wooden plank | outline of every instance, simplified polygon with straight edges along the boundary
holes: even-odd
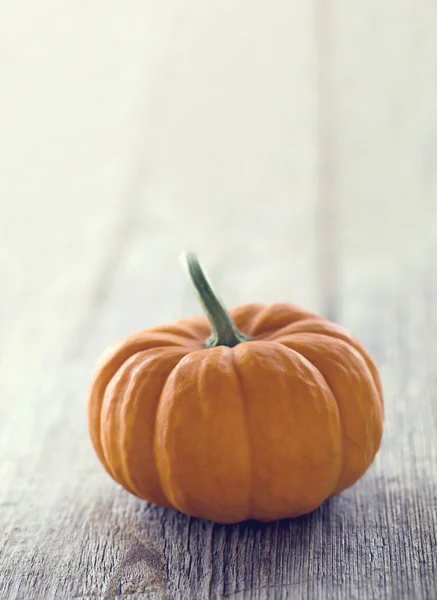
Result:
[[[433,308],[437,290],[431,277],[436,254],[429,246],[426,261],[405,273],[398,287],[379,290],[377,311],[367,308],[362,319],[353,318],[359,334],[368,342],[381,368],[386,392],[388,420],[384,448],[374,468],[361,482],[308,517],[267,525],[250,523],[237,526],[219,526],[146,505],[115,487],[96,464],[85,436],[83,413],[77,409],[88,374],[84,368],[61,365],[58,380],[64,383],[63,390],[51,389],[33,410],[6,422],[6,433],[14,431],[17,441],[8,434],[2,453],[2,467],[16,463],[19,471],[2,472],[2,514],[4,542],[0,583],[5,597],[107,597],[195,597],[266,598],[276,594],[281,597],[360,598],[403,597],[431,598],[435,589],[436,497],[435,487],[437,454],[433,444],[436,414],[432,390],[435,383],[435,370],[432,360],[437,324]],[[373,307],[375,295],[361,298],[364,307]]]
[[[86,390],[97,355],[113,337],[156,322],[183,316],[199,310],[175,259],[187,242],[203,256],[229,304],[258,297],[267,301],[290,296],[316,309],[312,221],[316,163],[312,113],[315,99],[311,41],[303,34],[311,25],[311,8],[287,7],[283,15],[269,11],[263,3],[229,2],[213,9],[172,3],[133,3],[121,18],[115,2],[59,9],[47,1],[31,13],[4,6],[1,20],[11,62],[2,81],[2,114],[9,114],[0,142],[2,197],[10,199],[1,205],[3,273],[2,358],[0,369],[0,596],[13,599],[186,597],[216,595],[226,583],[221,552],[231,531],[146,505],[117,488],[102,471],[91,448],[86,431],[85,410]],[[280,61],[288,55],[294,56],[284,78]],[[247,553],[252,552],[253,538],[248,527]],[[259,35],[270,41],[268,53],[259,42]],[[225,98],[220,90],[234,90]],[[233,554],[240,552],[232,539]]]
[[[341,218],[339,268],[341,275],[339,316],[345,325],[355,329],[377,359],[381,369],[386,401],[386,427],[382,450],[368,479],[367,500],[374,508],[371,523],[363,521],[361,527],[371,532],[374,547],[367,566],[362,569],[359,585],[370,575],[375,583],[363,587],[363,597],[377,597],[434,598],[437,593],[437,562],[432,548],[437,533],[437,457],[434,446],[437,404],[432,390],[435,372],[427,357],[434,354],[436,289],[435,271],[437,228],[437,169],[435,147],[437,88],[429,73],[437,67],[437,43],[429,28],[437,16],[435,3],[382,4],[372,1],[356,10],[345,2],[336,2],[335,98],[338,114],[342,115],[337,135],[337,198]]]

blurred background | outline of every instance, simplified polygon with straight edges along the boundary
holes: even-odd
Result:
[[[437,6],[434,0],[351,3],[345,0],[271,3],[244,0],[213,3],[180,0],[63,2],[44,0],[36,2],[3,2],[0,9],[0,241],[2,366],[7,372],[18,367],[23,354],[46,363],[62,354],[94,353],[113,338],[141,327],[200,311],[176,258],[185,247],[197,251],[226,302],[291,300],[347,322],[368,306],[366,293],[378,298],[389,291],[402,271],[428,253],[435,237],[437,212]]]

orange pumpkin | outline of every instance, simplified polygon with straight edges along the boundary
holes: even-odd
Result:
[[[382,389],[377,369],[363,346],[346,330],[318,315],[290,304],[246,304],[227,312],[212,290],[195,256],[191,253],[185,257],[188,270],[208,318],[191,318],[152,328],[126,337],[107,350],[101,358],[91,386],[88,405],[89,431],[97,455],[109,474],[132,494],[156,504],[221,523],[232,523],[250,519],[268,521],[305,514],[358,480],[372,463],[381,441],[384,415]]]

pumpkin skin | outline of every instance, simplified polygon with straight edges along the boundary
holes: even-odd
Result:
[[[152,503],[220,523],[234,523],[250,519],[269,521],[308,513],[358,480],[370,466],[381,444],[384,414],[382,389],[377,369],[365,349],[348,331],[320,316],[290,304],[248,304],[233,309],[229,313],[238,330],[247,337],[231,347],[220,344],[206,348],[205,341],[212,332],[208,319],[196,317],[149,329],[124,338],[106,351],[100,360],[91,385],[88,403],[89,432],[96,453],[110,476],[131,493]]]

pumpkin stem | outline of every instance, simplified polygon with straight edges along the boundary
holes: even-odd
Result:
[[[233,347],[240,343],[249,341],[250,339],[238,330],[231,316],[215,294],[199,262],[197,256],[193,253],[189,252],[183,254],[181,258],[184,266],[187,270],[201,304],[210,322],[212,329],[212,333],[205,343],[205,348],[211,348],[219,346],[224,346]]]

